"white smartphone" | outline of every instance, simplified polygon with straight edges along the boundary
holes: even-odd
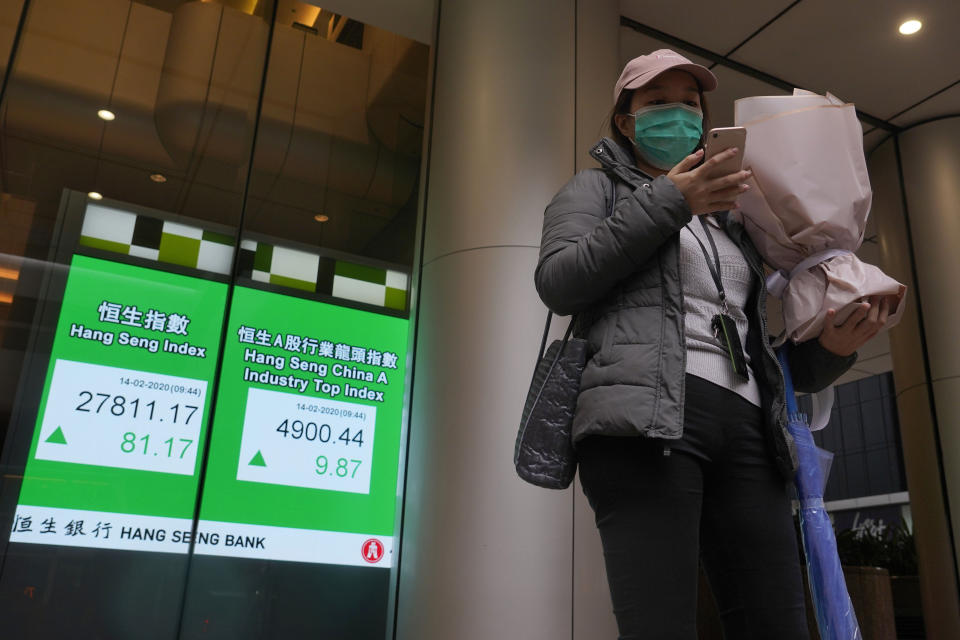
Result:
[[[739,150],[737,154],[722,163],[711,173],[713,177],[719,177],[739,171],[742,166],[746,135],[746,129],[742,127],[723,127],[711,129],[707,134],[705,145],[705,161],[728,149],[735,147]]]

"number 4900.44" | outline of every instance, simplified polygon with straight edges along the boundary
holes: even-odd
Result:
[[[330,442],[332,438],[332,432],[330,424],[317,424],[313,422],[306,422],[296,419],[285,419],[276,429],[284,438],[301,439],[326,443]],[[335,440],[347,446],[355,444],[360,448],[363,444],[363,429],[355,430],[351,436],[351,429],[345,428]]]

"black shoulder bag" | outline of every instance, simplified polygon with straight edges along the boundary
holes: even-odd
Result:
[[[572,426],[582,375],[587,359],[587,340],[570,337],[577,317],[572,318],[562,340],[556,340],[544,351],[553,313],[548,312],[537,363],[525,402],[515,446],[514,461],[517,474],[525,481],[544,488],[563,489],[569,486],[575,475],[577,463],[572,437]],[[611,177],[612,190],[608,215],[612,215],[616,196],[615,186]]]

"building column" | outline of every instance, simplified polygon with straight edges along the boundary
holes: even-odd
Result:
[[[404,526],[399,571],[396,638],[403,640],[486,640],[492,638],[555,639],[571,637],[572,491],[551,491],[527,485],[516,476],[512,461],[515,438],[546,315],[533,286],[544,206],[575,171],[575,1],[537,0],[441,0],[439,9],[435,88],[426,193],[425,232],[407,472]]]
[[[956,293],[956,274],[960,273],[960,182],[960,152],[954,142],[960,138],[960,116],[914,127],[883,143],[871,155],[868,162],[874,193],[873,214],[876,218],[884,271],[909,286],[902,324],[890,332],[891,352],[908,488],[910,493],[927,637],[933,639],[960,638],[960,612],[958,594],[960,567],[956,544],[960,543],[960,342],[956,331],[960,300]]]
[[[576,119],[576,170],[581,170],[598,166],[588,152],[601,136],[609,136],[605,122],[613,105],[613,89],[620,72],[620,9],[618,0],[592,0],[577,2]],[[618,633],[608,586],[600,537],[595,523],[594,514],[585,497],[579,477],[575,480],[573,492],[574,527],[573,536],[573,640],[593,640],[617,637]]]

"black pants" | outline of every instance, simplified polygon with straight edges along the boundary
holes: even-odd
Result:
[[[808,640],[800,563],[788,496],[784,480],[775,467],[764,443],[761,410],[732,392],[697,377],[687,376],[684,434],[680,442],[629,437],[590,436],[578,445],[581,480],[601,535],[610,589],[621,640],[696,639],[698,563],[701,559],[715,596],[727,640],[765,639]]]

